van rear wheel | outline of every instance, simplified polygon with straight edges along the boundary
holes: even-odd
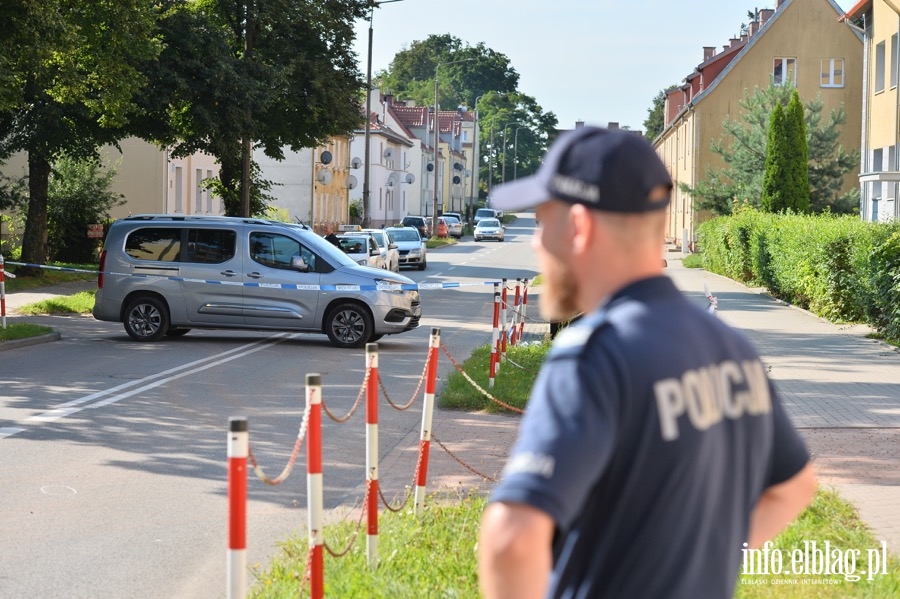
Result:
[[[125,312],[124,327],[128,335],[133,339],[139,341],[156,341],[166,334],[169,328],[169,318],[167,309],[164,303],[158,299],[150,296],[136,298],[130,303]]]
[[[325,322],[325,331],[333,345],[343,348],[356,348],[363,347],[370,340],[374,333],[373,319],[366,310],[358,304],[347,303],[336,306],[328,315]]]

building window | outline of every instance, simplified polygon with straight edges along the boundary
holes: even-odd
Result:
[[[890,76],[890,84],[891,88],[896,88],[898,81],[898,49],[898,34],[892,34],[891,43],[891,53]]]
[[[796,66],[796,58],[774,58],[773,81],[774,85],[791,85],[796,86],[797,77]]]
[[[880,172],[884,170],[883,163],[883,148],[873,150],[873,162],[871,172]],[[883,195],[883,188],[884,184],[880,182],[874,182],[872,196],[873,202],[881,199]]]
[[[821,60],[821,73],[820,86],[824,88],[829,88],[831,87],[840,88],[844,87],[844,60],[839,58],[832,58]]]
[[[875,94],[884,91],[885,81],[885,42],[881,42],[876,45],[875,60]]]

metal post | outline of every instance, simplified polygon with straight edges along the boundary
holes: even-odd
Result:
[[[307,435],[307,491],[308,513],[308,541],[310,548],[310,599],[322,599],[324,595],[323,549],[324,543],[323,522],[324,501],[323,496],[322,461],[321,408],[321,376],[317,374],[306,374],[306,402],[309,413]]]
[[[227,567],[227,598],[232,599],[242,599],[246,596],[247,584],[246,519],[247,487],[247,460],[249,453],[249,441],[248,422],[246,417],[232,417],[229,421],[229,430],[227,447],[228,469],[229,538],[229,545]]]
[[[518,126],[515,131],[514,140],[514,167],[513,180],[517,180],[517,160],[518,162],[517,154],[518,150],[517,149],[518,131],[524,126]]]
[[[420,437],[420,443],[419,462],[416,473],[416,486],[414,496],[415,512],[417,516],[421,516],[424,506],[431,433],[433,414],[433,408],[436,385],[438,350],[440,346],[440,328],[432,328],[428,353],[424,401]]]
[[[366,356],[368,375],[366,394],[366,470],[368,479],[366,500],[367,504],[367,555],[369,568],[376,568],[378,561],[377,543],[378,539],[378,399],[378,343],[367,343],[366,348]]]

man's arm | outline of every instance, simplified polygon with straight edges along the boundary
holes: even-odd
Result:
[[[545,597],[552,568],[552,542],[555,526],[551,517],[544,512],[523,504],[497,502],[489,505],[483,517],[479,542],[479,583],[485,599],[517,599],[540,598]]]
[[[754,508],[751,517],[748,535],[748,543],[750,548],[759,548],[768,540],[772,539],[805,509],[813,499],[816,489],[816,478],[812,465],[808,462],[805,467],[785,482],[772,486],[765,490]]]

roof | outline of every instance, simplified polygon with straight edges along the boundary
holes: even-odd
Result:
[[[855,4],[855,5],[839,18],[839,22],[843,22],[846,20],[852,20],[860,17],[871,8],[873,1],[871,0],[861,0]]]

